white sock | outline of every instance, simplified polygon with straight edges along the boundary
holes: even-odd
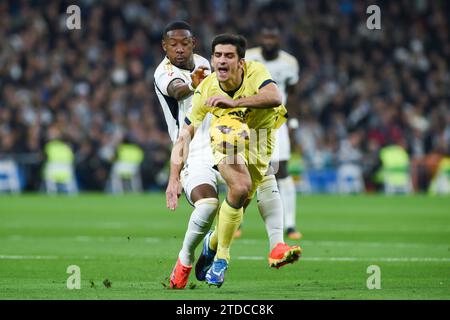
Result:
[[[278,180],[280,195],[283,204],[284,212],[284,223],[285,229],[292,228],[296,228],[296,194],[295,185],[292,176],[288,176],[288,177]]]
[[[215,198],[208,198],[199,200],[195,204],[195,208],[191,215],[185,235],[182,248],[179,254],[179,258],[182,264],[186,266],[191,266],[195,259],[195,250],[198,245],[203,239],[207,232],[210,228],[217,212],[219,201]]]
[[[277,243],[284,242],[283,233],[283,208],[276,180],[274,175],[268,175],[270,176],[265,176],[257,190],[257,197],[259,212],[264,221],[269,239],[270,249],[273,249]]]

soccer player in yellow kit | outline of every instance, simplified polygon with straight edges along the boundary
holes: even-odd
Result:
[[[272,76],[283,96],[283,103],[288,107],[288,97],[292,98],[296,93],[299,77],[299,65],[297,59],[292,55],[280,48],[281,44],[281,31],[279,27],[272,23],[267,23],[260,27],[260,46],[248,49],[245,56],[246,60],[258,61],[264,64]],[[289,134],[289,129],[298,127],[298,121],[294,118],[289,118],[289,124],[285,123],[277,130],[277,137],[271,160],[272,166],[278,169],[276,173],[276,178],[278,183],[280,195],[283,204],[284,218],[284,227],[287,237],[292,240],[299,240],[302,236],[300,232],[296,230],[296,193],[294,181],[288,170],[288,164],[291,157],[291,150]],[[291,100],[290,108],[295,108],[295,102]]]
[[[215,72],[203,80],[194,93],[192,112],[187,117],[183,128],[172,152],[170,177],[178,177],[184,160],[188,153],[189,143],[194,135],[195,130],[202,122],[208,112],[214,115],[211,126],[212,129],[217,125],[227,128],[227,123],[236,119],[246,124],[258,139],[257,144],[252,143],[252,135],[244,150],[232,155],[224,153],[220,143],[212,144],[215,162],[228,187],[227,196],[220,208],[216,230],[208,239],[208,248],[216,250],[214,261],[203,251],[199,261],[202,269],[207,266],[205,277],[207,283],[220,287],[224,281],[224,277],[230,258],[230,248],[234,233],[241,223],[244,209],[260,184],[264,184],[265,175],[269,167],[269,163],[274,141],[271,133],[285,121],[286,109],[281,103],[281,95],[266,68],[258,62],[244,62],[246,40],[242,36],[223,34],[214,38],[212,45],[212,62]],[[300,247],[281,244],[279,250],[282,254],[273,258],[278,261],[281,257],[286,264],[297,260],[301,253]],[[166,192],[168,208],[176,207],[179,187],[174,179],[169,178],[169,184]],[[228,127],[232,133],[234,128]]]

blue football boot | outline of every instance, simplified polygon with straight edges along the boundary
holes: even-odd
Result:
[[[195,272],[196,278],[200,281],[204,281],[207,272],[211,267],[213,263],[216,252],[209,247],[211,235],[212,235],[212,231],[209,231],[206,235],[204,239],[202,252],[195,266]]]
[[[211,267],[208,271],[205,277],[206,281],[209,285],[214,285],[220,288],[224,281],[225,272],[228,268],[228,264],[226,260],[222,259],[219,259],[214,261]]]

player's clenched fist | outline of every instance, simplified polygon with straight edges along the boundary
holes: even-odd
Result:
[[[192,86],[195,88],[200,84],[202,80],[208,76],[209,72],[209,68],[207,66],[201,65],[203,66],[200,66],[191,73]]]
[[[177,208],[178,200],[181,194],[181,189],[182,189],[180,181],[177,179],[169,179],[169,181],[168,185],[166,189],[166,204],[168,209],[174,210]]]

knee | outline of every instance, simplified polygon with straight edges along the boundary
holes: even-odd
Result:
[[[230,190],[231,193],[237,197],[241,199],[247,199],[252,187],[251,180],[241,180],[229,186]]]
[[[210,220],[214,218],[217,211],[219,207],[219,202],[217,198],[204,198],[195,202],[194,206],[195,206],[196,210],[201,212],[202,213],[202,217],[209,218],[206,220]]]
[[[249,187],[246,185],[239,185],[235,190],[235,192],[240,198],[245,199],[248,197],[250,191],[250,187]]]
[[[191,213],[190,223],[194,224],[199,227],[204,231],[210,228],[213,222],[218,210],[219,204],[218,199],[214,198],[205,198],[199,200],[195,202],[194,207],[195,205],[195,210]]]

